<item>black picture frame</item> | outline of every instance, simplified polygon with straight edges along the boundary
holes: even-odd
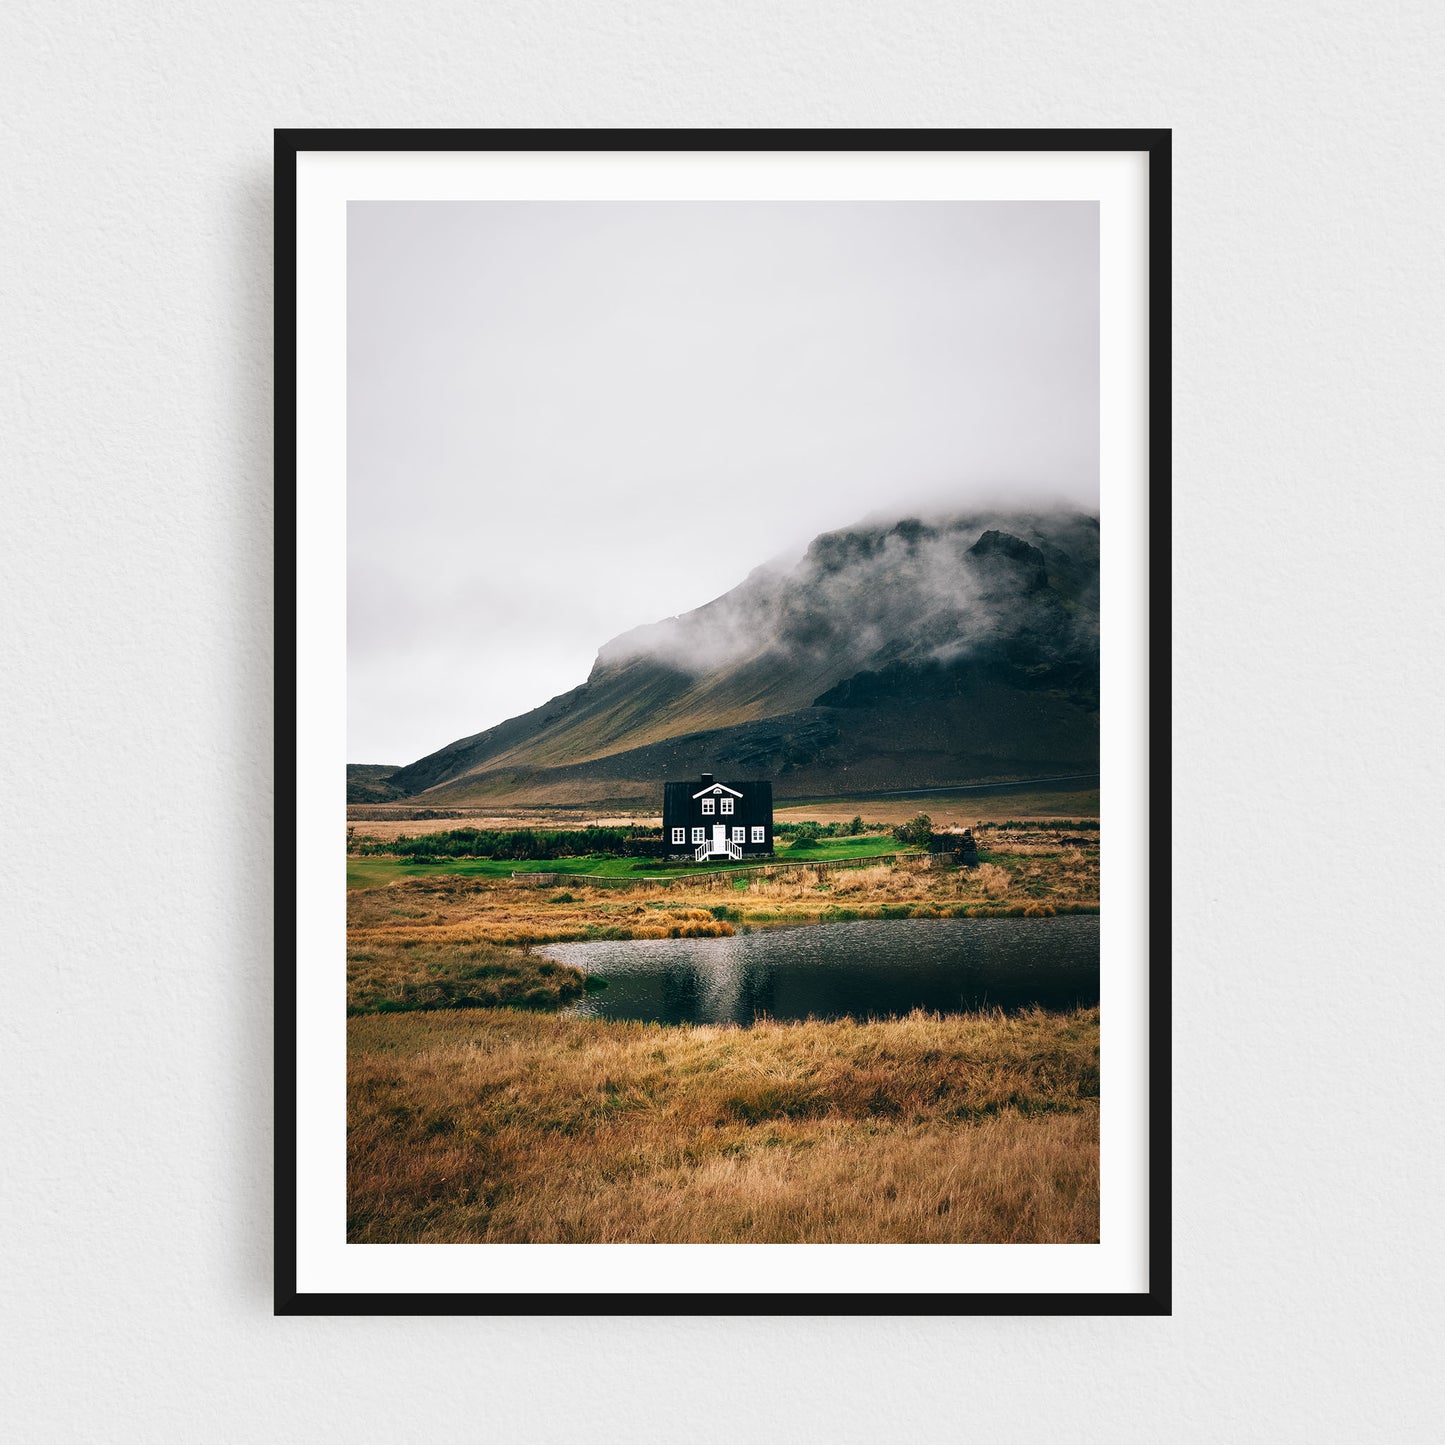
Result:
[[[1167,1315],[1171,1313],[1171,1168],[1170,763],[1171,305],[1171,132],[1166,129],[817,129],[659,130],[277,129],[275,136],[275,600],[276,604],[274,885],[276,898],[275,1019],[275,1314],[280,1315],[1022,1315]],[[301,1293],[297,1281],[297,762],[295,748],[297,705],[297,162],[303,152],[624,151],[1133,152],[1147,155],[1148,327],[1148,768],[1148,1287],[1139,1293],[781,1294],[539,1293],[535,1294]]]

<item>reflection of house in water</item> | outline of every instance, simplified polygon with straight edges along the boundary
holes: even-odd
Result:
[[[698,968],[691,964],[676,964],[667,968],[660,976],[660,987],[664,1022],[674,1023],[695,1020],[702,1017],[698,1007],[702,979]]]
[[[671,964],[660,977],[660,990],[666,1018],[669,1022],[697,1021],[749,1023],[772,1012],[776,984],[771,970],[756,961],[745,961],[737,938],[689,940],[687,947],[695,962]]]
[[[730,783],[719,782],[712,773],[704,773],[697,782],[667,782],[664,786],[663,815],[663,855],[674,857],[691,856],[697,861],[770,856],[773,850],[773,818],[771,781],[747,780]]]

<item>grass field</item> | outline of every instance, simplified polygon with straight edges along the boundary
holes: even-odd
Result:
[[[555,1009],[583,996],[588,982],[580,970],[522,950],[487,944],[391,937],[351,937],[347,954],[347,1013],[382,1012],[500,1007]]]
[[[768,875],[720,868],[681,870],[651,882],[624,857],[527,863],[479,859],[420,865],[393,858],[348,858],[349,1238],[357,1242],[694,1241],[816,1242],[1083,1241],[1098,1238],[1098,1010],[1062,1015],[913,1017],[866,1024],[812,1021],[738,1028],[646,1025],[565,1017],[552,1012],[599,982],[533,952],[534,944],[567,940],[717,936],[748,928],[829,920],[1097,911],[1099,895],[1098,829],[1062,829],[1025,820],[979,833],[981,867],[936,869],[921,855],[842,869],[802,866]],[[780,863],[872,856],[899,848],[890,835],[876,834],[779,852]],[[512,871],[625,876],[639,886],[623,889],[572,881],[538,887],[512,880]]]
[[[668,1027],[483,1009],[352,1018],[348,1023],[348,1240],[356,1242],[1088,1242],[1098,1240],[1098,1010],[1017,1016],[916,1016],[883,1022],[765,1023],[750,1028]]]
[[[781,845],[774,859],[703,865],[693,869],[639,869],[636,865],[647,860],[598,854],[554,860],[448,859],[434,863],[421,863],[405,859],[385,857],[351,857],[347,858],[347,888],[375,888],[402,879],[444,873],[462,877],[509,879],[514,872],[558,873],[636,879],[651,877],[680,877],[757,866],[760,861],[821,861],[892,854],[905,851],[890,834],[876,834],[820,842],[804,849]]]
[[[637,859],[607,855],[591,855],[561,860],[448,859],[437,863],[423,863],[388,857],[347,858],[347,889],[375,888],[406,879],[445,875],[470,878],[510,879],[514,872],[568,873],[635,878],[640,875],[632,868]]]
[[[468,860],[442,865],[408,865],[385,859],[352,860],[370,878],[348,892],[348,956],[388,949],[447,948],[470,967],[470,950],[482,945],[521,948],[552,942],[733,934],[737,929],[787,923],[909,917],[988,917],[1098,911],[1098,848],[1068,844],[1026,829],[991,835],[978,869],[930,869],[924,857],[838,870],[802,867],[771,876],[723,871],[623,889],[592,887],[575,880],[538,888],[469,867]]]
[[[1076,789],[1003,786],[968,792],[918,793],[882,798],[775,799],[775,821],[847,822],[855,816],[892,825],[906,821],[920,811],[927,811],[939,826],[964,826],[1013,818],[1024,819],[1099,817],[1098,786]],[[522,827],[640,826],[660,828],[661,812],[645,808],[615,810],[572,807],[490,808],[479,806],[427,807],[414,800],[408,804],[348,805],[346,821],[360,832],[381,839],[460,826],[501,828]],[[417,813],[441,814],[431,819],[417,819]]]

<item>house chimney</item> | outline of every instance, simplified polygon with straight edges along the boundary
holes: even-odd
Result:
[[[713,784],[715,780],[713,773],[703,773],[701,776],[701,784],[705,787]]]

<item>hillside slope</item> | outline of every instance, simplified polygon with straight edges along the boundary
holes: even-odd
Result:
[[[855,527],[817,537],[797,565],[760,567],[735,589],[696,611],[628,632],[602,648],[587,682],[527,713],[441,749],[384,779],[387,790],[437,801],[593,802],[653,799],[663,780],[711,769],[773,778],[778,796],[815,796],[1097,769],[1098,646],[1098,522],[1093,517],[1063,512],[1038,515],[960,516]]]

